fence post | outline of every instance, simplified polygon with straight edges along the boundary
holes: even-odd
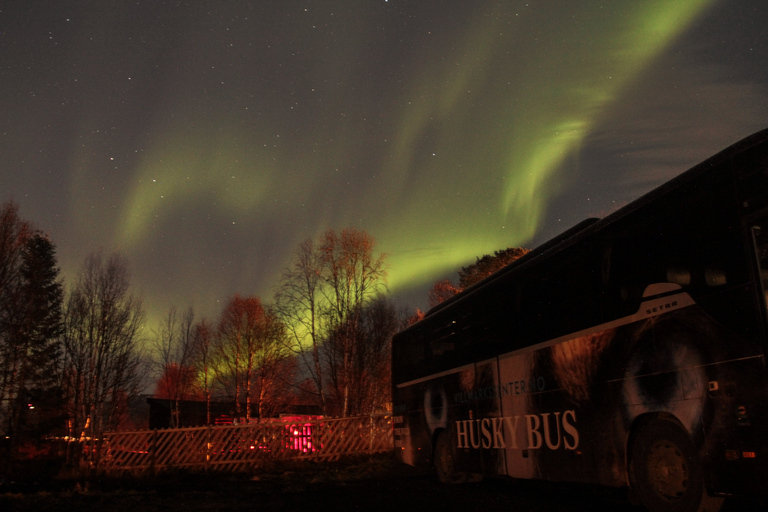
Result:
[[[369,453],[373,453],[374,441],[374,422],[373,415],[369,415]]]
[[[208,472],[210,468],[211,448],[211,425],[208,423],[207,428],[206,444],[205,457],[206,457],[205,464],[205,471]]]
[[[153,475],[155,474],[156,451],[157,447],[156,445],[157,441],[157,429],[153,429],[152,432],[150,448],[150,474]]]
[[[312,434],[311,434],[313,450],[312,455],[315,460],[320,460],[320,452],[322,448],[322,441],[323,435],[322,430],[326,428],[326,424],[321,422],[316,422],[312,427]]]

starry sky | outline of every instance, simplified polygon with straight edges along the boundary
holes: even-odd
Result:
[[[425,307],[428,285],[487,253],[510,246],[533,247],[586,218],[611,212],[733,142],[768,125],[768,4],[763,0],[494,0],[402,0],[20,1],[0,0],[0,199],[17,201],[21,215],[49,234],[56,245],[63,278],[70,283],[89,252],[124,253],[131,269],[133,290],[143,296],[151,322],[174,305],[214,318],[233,293],[257,295],[268,301],[297,244],[330,228],[354,227],[368,231],[388,256],[390,292],[414,307]]]

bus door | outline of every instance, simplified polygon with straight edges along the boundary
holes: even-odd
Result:
[[[503,355],[498,358],[498,373],[500,408],[500,417],[503,418],[505,442],[504,452],[505,474],[518,478],[535,478],[537,474],[533,450],[528,449],[528,440],[526,435],[525,416],[531,413],[530,394],[531,383],[534,379],[532,373],[534,352],[526,352],[512,355]]]
[[[758,265],[758,269],[762,292],[763,306],[767,308],[768,302],[768,220],[765,220],[753,225],[751,229],[755,252]]]
[[[470,426],[469,435],[470,444],[476,447],[475,453],[479,455],[476,460],[481,465],[483,474],[493,474],[502,475],[507,474],[506,465],[503,421],[501,415],[501,402],[498,367],[498,358],[494,357],[474,364],[474,388],[477,398],[471,413],[476,419],[474,427]]]

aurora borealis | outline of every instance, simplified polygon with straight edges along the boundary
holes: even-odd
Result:
[[[228,295],[256,294],[267,300],[298,242],[330,228],[355,227],[369,231],[389,260],[389,288],[395,294],[419,296],[429,283],[494,250],[517,245],[532,247],[587,217],[615,209],[740,138],[768,125],[768,6],[759,0],[517,1],[297,1],[119,2],[93,0],[0,3],[0,193],[19,203],[22,215],[52,236],[65,279],[74,274],[88,253],[99,249],[124,253],[133,271],[133,284],[155,318],[174,304],[214,316]]]

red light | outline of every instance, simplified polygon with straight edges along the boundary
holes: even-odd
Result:
[[[756,452],[746,451],[742,453],[742,456],[745,458],[756,458]]]

